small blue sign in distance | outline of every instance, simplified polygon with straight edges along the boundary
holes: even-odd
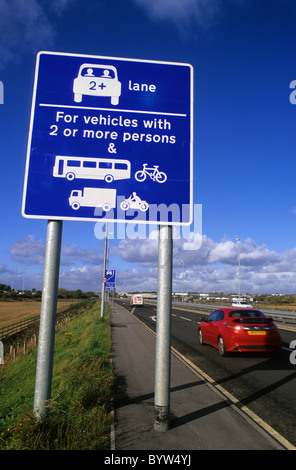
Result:
[[[114,269],[106,269],[105,272],[105,276],[107,280],[105,284],[105,287],[108,288],[115,288],[116,286],[116,270]]]
[[[178,225],[188,225],[192,222],[193,186],[193,67],[189,64],[50,52],[39,52],[37,56],[23,195],[22,212],[24,217],[39,219],[50,219],[150,223]]]

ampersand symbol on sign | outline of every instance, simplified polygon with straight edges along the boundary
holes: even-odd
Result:
[[[116,153],[115,143],[114,145],[114,143],[110,143],[108,148],[108,152],[111,153]]]

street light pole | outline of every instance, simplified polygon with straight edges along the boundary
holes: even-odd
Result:
[[[184,260],[181,260],[181,261],[183,265],[182,281],[182,297],[181,301],[183,302],[184,296]]]
[[[108,228],[108,222],[106,222],[105,229],[105,234],[104,253],[103,272],[103,278],[105,277],[106,269],[106,264],[107,248]],[[105,317],[104,316],[105,302],[105,281],[104,283],[102,279],[101,301],[101,318]]]
[[[239,270],[238,274],[239,284],[239,301],[240,299],[240,238],[236,238],[236,239],[238,242],[238,258]]]

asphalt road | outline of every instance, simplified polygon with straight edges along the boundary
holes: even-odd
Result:
[[[201,346],[198,341],[197,334],[198,324],[204,314],[173,308],[172,313],[172,346],[205,373],[263,420],[296,447],[296,429],[295,425],[296,407],[296,365],[291,364],[290,359],[291,351],[289,347],[291,341],[296,339],[296,331],[287,331],[279,328],[283,343],[283,347],[279,356],[275,358],[253,353],[243,354],[236,353],[226,357],[221,357],[216,349],[210,346]],[[156,327],[156,305],[146,304],[142,307],[136,307],[133,312],[137,317],[154,331]],[[133,310],[128,301],[119,301],[129,311]]]

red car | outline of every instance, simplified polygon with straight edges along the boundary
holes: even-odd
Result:
[[[257,352],[261,351],[275,353],[280,350],[282,342],[276,326],[273,322],[272,318],[266,317],[261,311],[253,309],[235,308],[221,308],[211,313],[209,316],[203,319],[198,328],[199,341],[201,345],[205,344],[209,344],[218,349],[220,355],[225,356],[229,352],[248,352],[253,351]]]

